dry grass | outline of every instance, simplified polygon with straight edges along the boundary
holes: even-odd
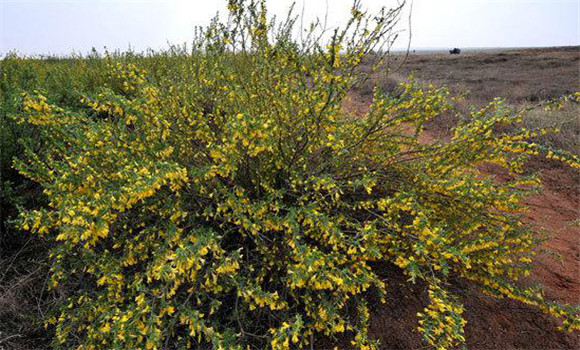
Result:
[[[391,68],[401,67],[396,73],[400,76],[406,76],[413,75],[423,81],[450,87],[453,93],[463,93],[467,92],[469,101],[478,106],[496,97],[502,97],[512,104],[518,104],[543,100],[562,96],[580,90],[579,70],[580,66],[580,47],[564,47],[560,48],[551,48],[476,52],[457,55],[441,54],[410,54],[403,65],[404,55],[394,55],[391,59]]]
[[[48,272],[47,258],[43,254],[38,254],[47,250],[38,246],[37,240],[29,239],[27,243],[22,246],[20,250],[8,257],[0,257],[0,349],[40,349],[49,342],[48,335],[43,326],[42,320],[50,306],[55,303],[58,294],[54,292],[47,292],[45,288]]]
[[[527,128],[534,127],[543,127],[555,125],[561,129],[561,132],[556,134],[549,134],[542,137],[542,142],[553,147],[567,150],[579,154],[580,152],[580,105],[576,104],[565,106],[563,109],[554,111],[546,111],[539,108],[529,112],[523,120],[524,124]]]

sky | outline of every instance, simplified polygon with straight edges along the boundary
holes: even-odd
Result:
[[[36,55],[86,53],[94,47],[101,52],[105,46],[110,50],[125,50],[130,47],[137,51],[149,48],[157,50],[167,48],[169,44],[182,44],[191,41],[195,25],[205,25],[219,11],[223,16],[226,12],[227,0],[0,0],[0,56],[12,51],[25,55]],[[412,12],[409,0],[398,29],[402,32],[394,48],[406,48],[411,30],[411,48],[528,47],[580,45],[580,0],[413,0]],[[336,26],[345,22],[350,13],[351,0],[266,0],[269,13],[282,16],[294,1],[299,13],[304,13],[305,23],[317,17],[323,18],[328,12],[328,27]],[[361,0],[364,8],[374,11],[382,6],[393,7],[397,0]]]

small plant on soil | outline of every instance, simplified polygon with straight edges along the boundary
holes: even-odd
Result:
[[[551,129],[499,128],[520,123],[521,116],[496,100],[456,127],[450,142],[419,143],[425,122],[449,109],[452,101],[446,89],[424,89],[407,82],[395,98],[376,89],[369,111],[362,117],[347,116],[341,107],[348,91],[362,79],[355,70],[367,56],[381,51],[381,44],[389,44],[401,7],[369,16],[356,2],[346,28],[322,34],[315,24],[296,41],[294,16],[278,23],[268,19],[263,2],[230,0],[228,21],[215,21],[198,35],[191,53],[178,48],[154,56],[110,55],[102,66],[107,76],[98,91],[86,94],[79,103],[64,105],[33,91],[23,95],[18,120],[34,130],[35,139],[25,143],[26,153],[15,165],[23,175],[41,184],[50,204],[44,208],[21,212],[20,226],[52,240],[50,284],[68,296],[46,322],[55,332],[55,348],[265,348],[282,349],[308,347],[318,337],[348,336],[356,348],[369,349],[379,346],[368,336],[369,295],[380,298],[389,292],[389,281],[379,277],[381,268],[396,266],[413,282],[420,281],[428,286],[428,303],[419,315],[419,329],[426,343],[443,350],[463,343],[464,308],[448,287],[453,278],[469,281],[491,296],[521,300],[561,319],[562,328],[579,329],[578,309],[544,300],[539,288],[518,287],[517,280],[530,272],[539,237],[522,219],[522,199],[539,185],[536,176],[518,176],[504,184],[477,173],[476,166],[483,162],[497,163],[518,174],[528,156],[541,154],[578,167],[577,157],[527,141]]]

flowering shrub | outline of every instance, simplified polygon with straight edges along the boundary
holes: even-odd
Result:
[[[30,124],[41,136],[42,147],[27,147],[26,157],[15,164],[21,173],[43,185],[50,207],[21,213],[21,227],[53,238],[51,286],[63,286],[70,296],[48,323],[56,328],[55,346],[88,348],[187,348],[306,347],[315,336],[348,333],[357,349],[377,348],[367,333],[369,314],[366,295],[388,293],[388,283],[377,275],[377,262],[396,264],[412,281],[423,280],[429,287],[429,303],[420,314],[420,329],[426,342],[441,350],[463,342],[463,307],[448,289],[448,280],[459,277],[479,285],[487,294],[520,300],[561,318],[565,329],[579,329],[580,323],[575,308],[545,301],[539,289],[517,287],[518,278],[529,273],[537,242],[534,231],[521,222],[522,198],[539,184],[537,178],[521,176],[505,184],[477,174],[475,167],[483,161],[501,164],[517,174],[528,155],[541,153],[578,167],[576,157],[525,141],[548,129],[497,133],[497,126],[517,124],[521,116],[506,109],[500,100],[473,114],[468,122],[456,127],[451,142],[419,143],[424,123],[451,107],[447,89],[419,89],[409,82],[397,98],[376,91],[369,112],[359,118],[345,116],[341,105],[348,91],[360,79],[354,69],[386,39],[400,8],[369,18],[356,3],[346,30],[333,32],[329,46],[321,47],[312,30],[303,42],[292,41],[293,18],[276,27],[268,21],[263,4],[229,1],[230,19],[225,25],[216,21],[199,37],[192,54],[171,53],[145,61],[132,56],[107,58],[108,79],[99,91],[85,96],[79,106],[60,107],[39,93],[23,94],[19,121]]]

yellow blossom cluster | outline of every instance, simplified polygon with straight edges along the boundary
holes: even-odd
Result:
[[[477,165],[490,161],[518,174],[528,156],[543,155],[577,167],[576,157],[529,141],[549,129],[501,132],[500,126],[519,125],[522,116],[507,110],[499,99],[471,115],[455,129],[450,142],[419,142],[426,122],[453,107],[447,88],[420,87],[412,80],[402,85],[397,97],[375,89],[369,111],[358,119],[346,115],[342,103],[358,80],[357,69],[370,54],[395,24],[400,8],[370,17],[356,5],[347,28],[336,32],[327,44],[316,40],[313,31],[303,43],[292,40],[292,19],[278,27],[267,20],[264,2],[229,0],[230,23],[213,22],[197,39],[192,52],[171,51],[157,56],[122,55],[103,58],[104,83],[72,105],[64,105],[36,91],[24,95],[18,120],[42,135],[42,147],[30,147],[16,166],[21,173],[41,184],[50,204],[21,214],[21,227],[53,240],[51,284],[67,291],[67,298],[46,322],[55,332],[55,348],[114,349],[206,348],[221,349],[270,348],[275,349],[308,348],[316,336],[348,336],[358,349],[380,349],[380,344],[369,337],[369,294],[385,297],[390,282],[381,277],[381,269],[394,269],[408,276],[410,283],[421,281],[429,287],[429,303],[421,314],[419,328],[426,343],[439,349],[452,348],[463,342],[463,308],[448,287],[455,277],[472,282],[490,295],[523,301],[562,319],[564,328],[577,329],[580,323],[576,308],[547,302],[536,288],[517,287],[518,278],[529,274],[538,243],[537,233],[521,221],[522,199],[539,185],[538,177],[519,175],[503,183],[477,173]]]

